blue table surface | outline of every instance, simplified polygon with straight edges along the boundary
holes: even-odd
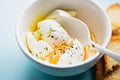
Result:
[[[94,67],[83,73],[75,76],[67,77],[57,77],[46,74],[42,72],[37,69],[27,61],[23,54],[19,48],[15,38],[15,29],[19,15],[20,15],[26,5],[27,5],[33,0],[0,0],[0,38],[1,36],[0,41],[0,80],[94,80],[95,78],[95,69]],[[96,0],[101,6],[104,10],[111,4],[118,2],[120,2],[120,0]]]

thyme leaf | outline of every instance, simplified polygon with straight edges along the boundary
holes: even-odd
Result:
[[[48,51],[48,47],[43,48]]]
[[[42,52],[39,52],[39,54],[42,54]]]
[[[55,32],[57,30],[54,30],[51,28],[50,27],[50,32]]]

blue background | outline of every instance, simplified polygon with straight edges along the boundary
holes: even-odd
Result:
[[[33,67],[29,62],[30,61],[27,61],[25,57],[19,48],[16,41],[15,36],[15,29],[19,15],[20,15],[26,5],[27,5],[33,0],[0,0],[0,80],[94,80],[95,78],[95,67],[91,68],[91,69],[81,74],[75,76],[67,77],[57,77],[46,74]],[[104,10],[111,4],[118,2],[120,2],[120,0],[96,0],[101,6]]]

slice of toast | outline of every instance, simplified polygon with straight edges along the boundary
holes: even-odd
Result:
[[[120,27],[120,4],[114,4],[110,6],[109,6],[107,10],[107,12],[111,20],[112,26],[113,31],[118,28]]]
[[[120,64],[116,61],[110,57],[106,55],[104,55],[104,60],[105,66],[104,64],[105,70],[105,74],[106,74],[112,71],[116,68],[120,66]],[[120,35],[113,35],[108,46],[108,50],[109,49],[115,52],[120,53]]]
[[[113,4],[109,6],[107,10],[107,12],[111,20],[112,26],[112,32],[113,36],[112,37],[109,45],[108,48],[109,49],[118,53],[120,53],[120,4]],[[116,69],[116,67],[120,66],[120,64],[118,62],[106,55],[104,55],[105,69],[105,74],[107,74],[109,72],[114,71],[112,70]]]
[[[120,64],[118,62],[106,55],[104,55],[98,62],[96,65],[96,80],[120,80]],[[108,46],[109,49],[114,51],[118,53],[120,53],[120,34],[116,35],[113,35],[110,42]]]
[[[106,55],[104,55],[98,62],[96,65],[96,80],[120,80],[120,63],[119,63],[110,57]],[[111,20],[112,26],[112,36],[110,42],[108,46],[108,50],[109,49],[115,52],[120,53],[120,4],[112,4],[114,5],[110,5],[107,10],[109,16]]]

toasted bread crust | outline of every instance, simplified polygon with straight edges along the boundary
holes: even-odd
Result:
[[[118,3],[110,5],[107,9],[107,11],[111,10],[118,9],[120,8],[120,4]]]
[[[119,67],[115,70],[113,71],[115,72],[113,72],[108,75],[104,76],[104,79],[102,80],[120,80],[120,67]]]
[[[103,80],[104,78],[104,76],[103,73],[104,75],[103,71],[104,73],[103,68],[103,58],[102,58],[97,62],[96,67],[96,80]]]
[[[119,42],[120,40],[120,34],[114,34],[116,35],[112,35],[110,41],[110,43],[117,42]]]
[[[113,31],[114,30],[120,27],[120,4],[114,4],[110,6],[109,6],[107,10],[107,12],[111,20],[112,26]]]
[[[114,30],[113,29],[112,35],[117,35],[117,38],[116,39],[120,38],[120,27],[118,28]]]

